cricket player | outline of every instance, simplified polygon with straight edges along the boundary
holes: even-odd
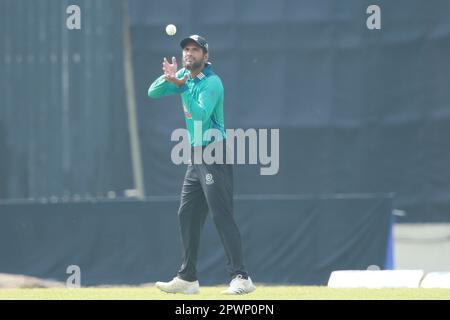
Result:
[[[196,267],[200,237],[202,228],[209,210],[212,214],[213,220],[225,250],[228,262],[228,268],[232,278],[229,287],[222,293],[227,294],[243,294],[252,292],[256,289],[244,265],[240,232],[233,216],[233,168],[226,160],[226,134],[224,126],[223,106],[224,92],[221,80],[214,72],[211,63],[207,61],[209,57],[208,42],[202,37],[195,34],[181,41],[184,68],[178,70],[177,62],[174,56],[170,64],[165,57],[162,65],[164,73],[152,83],[148,91],[148,97],[155,98],[175,94],[180,94],[191,147],[191,160],[188,165],[182,188],[180,205],[178,215],[183,251],[183,259],[182,264],[176,276],[169,282],[157,282],[156,285],[160,290],[171,293],[196,294],[200,288],[196,272]],[[194,155],[197,150],[201,152],[211,143],[221,143],[223,159],[220,163],[207,164],[203,162],[194,161]],[[211,141],[203,133],[209,129],[215,129],[220,132],[220,136]],[[196,122],[201,124],[201,136],[195,128]]]

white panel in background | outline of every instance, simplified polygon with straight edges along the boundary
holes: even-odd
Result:
[[[333,288],[419,288],[420,282],[424,275],[424,270],[345,270],[343,271],[333,271],[329,279],[328,287]]]
[[[422,281],[421,286],[423,288],[450,288],[450,272],[431,272],[426,274],[426,275]]]

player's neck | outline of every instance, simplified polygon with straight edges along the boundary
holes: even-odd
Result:
[[[202,64],[202,66],[198,67],[200,68],[190,70],[191,78],[192,79],[194,78],[204,69],[205,65],[206,64]]]

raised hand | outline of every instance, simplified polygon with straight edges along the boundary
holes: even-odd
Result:
[[[172,64],[170,64],[166,58],[167,57],[164,57],[162,65],[163,66],[162,68],[166,76],[173,77],[177,74],[176,73],[178,70],[177,62],[175,57],[172,57]]]
[[[186,73],[183,78],[179,79],[175,76],[178,70],[177,62],[175,57],[172,57],[172,64],[169,63],[165,57],[164,56],[163,63],[163,67],[162,68],[164,72],[165,78],[166,80],[175,84],[180,87],[181,86],[185,83],[188,77]]]

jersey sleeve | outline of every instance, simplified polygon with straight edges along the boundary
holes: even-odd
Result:
[[[187,85],[183,85],[180,89],[182,90],[181,96],[183,104],[186,108],[192,117],[194,121],[204,121],[208,119],[211,115],[220,98],[223,94],[223,88],[222,84],[220,80],[217,76],[213,76],[206,79],[206,83],[202,89],[198,96],[198,100],[196,100],[188,89]]]
[[[181,93],[182,90],[176,85],[173,83],[166,80],[164,75],[162,75],[156,79],[150,86],[148,90],[148,96],[151,98],[159,98],[164,96],[168,96],[174,94]],[[184,76],[185,70],[184,68],[179,70],[176,74],[177,78],[182,78]]]

